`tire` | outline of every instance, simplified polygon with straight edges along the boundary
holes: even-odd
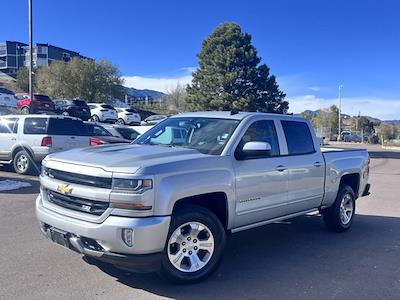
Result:
[[[205,279],[215,271],[221,260],[226,241],[226,233],[219,219],[209,210],[199,206],[190,206],[179,210],[173,214],[166,244],[162,254],[161,268],[159,273],[165,279],[172,282],[180,284],[187,284],[197,282]]]
[[[322,210],[322,214],[326,225],[328,229],[334,232],[344,232],[348,230],[351,226],[353,222],[356,207],[355,200],[355,194],[353,190],[350,186],[346,185],[341,185],[336,199],[333,205],[326,209]]]
[[[30,110],[28,106],[27,108],[26,106],[22,108],[21,111],[22,114],[30,114]]]
[[[116,124],[121,125],[125,125],[125,123],[123,119],[121,118],[119,118],[116,122]]]
[[[91,118],[92,121],[95,122],[100,122],[100,120],[98,116],[97,115],[93,115]]]
[[[19,174],[25,175],[30,174],[34,174],[34,162],[31,156],[28,151],[22,150],[18,152],[17,152],[13,159],[13,163],[14,171]]]

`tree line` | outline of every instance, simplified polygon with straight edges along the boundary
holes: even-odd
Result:
[[[251,35],[243,32],[238,24],[232,23],[224,23],[219,26],[203,41],[200,53],[197,55],[199,66],[193,74],[192,83],[187,86],[178,86],[169,92],[166,99],[167,107],[173,111],[194,110],[233,110],[286,113],[288,109],[288,102],[284,100],[286,95],[280,90],[274,75],[270,74],[270,68],[265,64],[261,64],[261,59],[257,54],[257,49],[251,44]],[[48,66],[34,69],[34,84],[35,92],[46,94],[53,98],[78,98],[93,102],[106,102],[112,99],[124,99],[123,81],[117,67],[106,60],[99,61],[77,58],[72,58],[69,62],[55,61]],[[28,72],[27,68],[21,68],[17,74],[16,89],[23,91],[28,91]]]

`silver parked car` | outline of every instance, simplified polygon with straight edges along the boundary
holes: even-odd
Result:
[[[151,115],[143,120],[140,124],[143,125],[153,125],[157,124],[162,121],[169,117],[165,116],[166,115]]]
[[[80,119],[71,117],[51,115],[9,115],[0,117],[0,163],[13,165],[15,172],[22,174],[34,173],[39,171],[38,165],[48,154],[75,148],[89,146],[89,138],[87,128]]]

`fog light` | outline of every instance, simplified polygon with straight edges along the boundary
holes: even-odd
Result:
[[[124,242],[127,246],[132,247],[133,243],[133,229],[127,228],[126,228],[122,230],[122,238]]]

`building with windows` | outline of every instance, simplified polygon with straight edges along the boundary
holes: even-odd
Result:
[[[13,41],[6,41],[4,42],[0,42],[0,72],[16,78],[17,70],[21,67],[29,65],[29,46],[24,43]],[[48,66],[52,61],[56,60],[68,62],[72,57],[78,57],[86,59],[91,59],[81,55],[77,52],[52,45],[40,43],[37,43],[33,48],[33,63],[34,67],[39,67]]]

